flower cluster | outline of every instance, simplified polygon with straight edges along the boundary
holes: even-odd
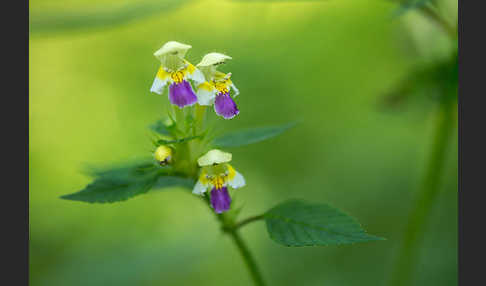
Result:
[[[214,52],[205,55],[199,63],[195,66],[185,59],[186,53],[192,46],[173,41],[169,41],[153,54],[162,63],[158,70],[150,91],[159,94],[164,94],[167,85],[169,102],[175,107],[176,119],[176,124],[186,125],[186,122],[177,122],[177,114],[182,121],[187,121],[185,116],[194,110],[194,116],[195,126],[204,120],[195,114],[204,113],[206,107],[213,106],[215,113],[225,119],[231,119],[240,113],[233,98],[238,95],[239,91],[231,80],[232,74],[218,71],[218,66],[233,58],[221,53]],[[232,154],[216,149],[208,150],[205,145],[196,141],[175,145],[159,145],[154,152],[154,157],[161,166],[173,164],[175,169],[185,171],[194,167],[199,173],[197,182],[192,193],[203,196],[207,196],[210,205],[216,213],[222,213],[230,210],[232,200],[229,191],[243,187],[245,183],[245,178],[229,164],[232,158]],[[187,136],[194,138],[197,130],[192,134],[187,133],[185,128],[177,128],[182,134],[172,134],[171,141],[164,142],[179,142],[176,138]],[[197,150],[202,150],[197,158],[192,159],[191,154],[197,151],[189,151],[190,147]],[[182,112],[184,108],[189,108],[188,112]],[[196,109],[190,109],[196,104]]]
[[[232,57],[219,53],[210,53],[204,56],[199,64],[195,66],[185,59],[185,55],[191,46],[173,41],[169,41],[153,54],[161,63],[151,88],[150,91],[159,94],[163,94],[165,87],[168,86],[168,96],[171,103],[181,108],[193,105],[197,103],[202,106],[209,106],[214,105],[214,109],[217,115],[221,116],[226,119],[230,119],[238,115],[239,111],[233,98],[240,94],[238,90],[230,79],[231,73],[226,74],[217,70],[217,67]],[[195,92],[189,80],[193,81],[197,91]],[[233,90],[233,96],[229,95],[231,90]]]

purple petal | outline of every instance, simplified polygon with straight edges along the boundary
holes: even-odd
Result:
[[[227,187],[224,187],[220,189],[213,188],[211,192],[211,205],[215,211],[217,213],[221,213],[229,210],[230,209],[231,199],[228,192]]]
[[[235,103],[229,94],[229,92],[225,93],[226,94],[220,93],[218,94],[215,100],[214,107],[216,113],[226,119],[230,119],[236,116],[239,112],[239,111]]]
[[[181,108],[192,105],[197,102],[197,97],[192,89],[191,85],[186,81],[184,80],[180,83],[172,83],[169,88],[169,99],[172,104],[176,105]]]

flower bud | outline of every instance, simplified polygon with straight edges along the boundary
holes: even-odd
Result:
[[[162,145],[156,148],[154,155],[155,159],[161,164],[159,165],[165,165],[169,163],[170,163],[172,156],[172,150],[171,148],[164,145]]]

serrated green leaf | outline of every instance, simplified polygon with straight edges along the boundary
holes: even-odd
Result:
[[[124,201],[135,196],[148,192],[155,183],[157,178],[152,177],[130,181],[117,181],[98,179],[93,182],[80,191],[69,195],[61,196],[62,199],[81,201],[92,203],[110,203],[120,201]]]
[[[109,203],[126,200],[135,196],[146,193],[153,188],[166,188],[174,186],[180,186],[186,188],[191,188],[194,184],[193,180],[181,177],[169,175],[171,172],[171,168],[166,166],[160,166],[152,160],[147,159],[133,163],[125,164],[117,167],[105,168],[95,168],[91,167],[86,170],[86,173],[94,177],[94,181],[78,192],[60,197],[64,199],[94,203]]]
[[[160,189],[177,186],[191,190],[194,186],[196,182],[192,179],[188,178],[173,176],[161,176],[153,187],[155,189]]]
[[[166,173],[170,171],[170,167],[166,166],[159,166],[155,160],[149,157],[145,157],[142,159],[138,159],[132,162],[128,162],[121,164],[116,165],[100,166],[88,166],[82,170],[84,173],[92,177],[99,178],[103,177],[104,178],[115,180],[125,180],[135,178],[141,176],[154,170],[158,170],[162,173]]]
[[[242,130],[229,133],[217,138],[213,141],[214,145],[225,148],[228,147],[237,147],[251,144],[263,141],[277,136],[287,130],[291,128],[297,124],[296,122],[292,122],[284,125],[267,127],[262,127]]]
[[[157,165],[150,163],[142,163],[140,164],[129,165],[111,169],[94,169],[89,172],[95,177],[93,182],[80,191],[72,194],[61,196],[62,199],[81,201],[93,203],[102,203],[123,201],[135,196],[148,192],[154,185],[157,182],[158,178],[163,172]]]
[[[325,204],[315,204],[297,200],[290,200],[276,206],[265,213],[264,217],[269,235],[275,242],[288,246],[322,246],[336,244],[345,244],[379,240],[383,240],[383,238],[367,234],[356,220],[348,215],[340,211]]]

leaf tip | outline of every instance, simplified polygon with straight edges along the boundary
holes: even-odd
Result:
[[[58,197],[59,199],[68,200],[74,200],[72,197],[73,194],[64,194],[66,195],[62,195]]]

